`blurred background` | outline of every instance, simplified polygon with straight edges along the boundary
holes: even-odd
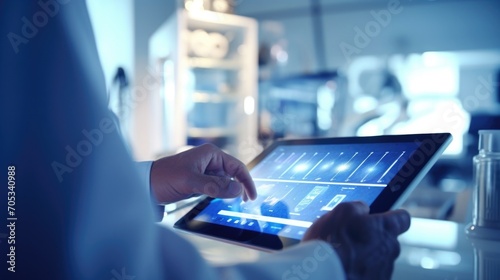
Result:
[[[481,129],[500,129],[500,2],[481,0],[247,0],[87,0],[108,88],[112,108],[119,117],[130,149],[137,160],[150,160],[177,152],[187,146],[212,142],[246,163],[276,138],[324,137],[439,132],[451,132],[455,140],[404,205],[416,217],[456,221],[462,223],[469,221],[471,213],[472,158],[477,152],[477,132]]]

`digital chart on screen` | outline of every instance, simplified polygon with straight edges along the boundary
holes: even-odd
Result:
[[[340,203],[346,201],[361,200],[371,204],[394,177],[419,145],[413,142],[403,143],[340,144],[278,146],[249,171],[256,185],[258,196],[256,200],[245,202],[240,199],[215,199],[195,217],[195,220],[272,234],[299,239],[313,222],[327,211],[331,211]]]

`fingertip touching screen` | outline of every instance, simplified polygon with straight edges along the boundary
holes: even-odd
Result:
[[[257,189],[258,197],[253,201],[244,201],[240,198],[228,199],[208,198],[177,223],[176,227],[244,243],[250,246],[263,247],[273,249],[296,243],[301,240],[304,234],[314,221],[327,212],[332,210],[340,203],[350,201],[363,201],[372,207],[371,212],[381,212],[389,210],[417,178],[423,172],[449,141],[449,134],[433,134],[431,135],[361,137],[290,140],[278,141],[266,150],[248,165]],[[216,233],[230,228],[228,235]],[[276,246],[269,246],[269,242],[283,243]]]

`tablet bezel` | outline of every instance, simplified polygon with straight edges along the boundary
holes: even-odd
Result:
[[[337,144],[410,143],[421,143],[384,189],[370,206],[370,213],[379,213],[394,209],[399,208],[451,142],[452,136],[448,133],[434,133],[429,134],[386,135],[382,136],[350,137],[324,138],[294,139],[284,139],[275,141],[247,165],[249,171],[260,162],[276,148],[285,145],[314,145]],[[206,237],[257,249],[268,251],[279,250],[301,242],[300,240],[292,238],[244,229],[231,227],[195,220],[193,219],[207,207],[214,198],[207,197],[199,203],[174,224],[175,228],[201,235]]]

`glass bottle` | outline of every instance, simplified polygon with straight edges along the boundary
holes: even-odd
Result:
[[[479,153],[473,159],[474,170],[473,170],[475,186],[473,192],[473,210],[472,223],[466,229],[467,234],[476,237],[490,239],[500,240],[500,130],[479,130]]]

